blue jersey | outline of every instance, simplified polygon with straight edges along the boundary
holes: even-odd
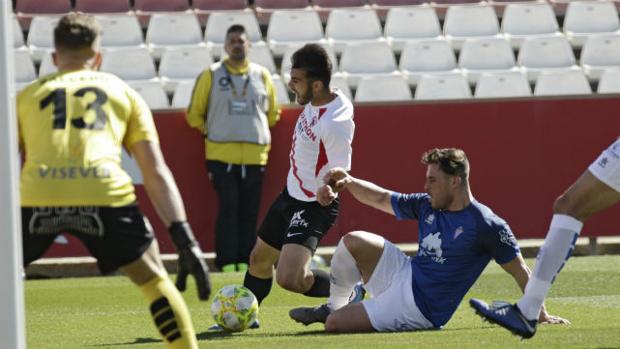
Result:
[[[411,260],[412,274],[412,288],[416,304],[423,314],[437,328],[447,323],[470,288],[480,275],[492,257],[499,264],[510,262],[520,253],[516,240],[508,224],[494,213],[486,206],[474,200],[471,204],[462,210],[455,212],[432,209],[429,195],[423,193],[411,194],[394,193],[390,199],[397,219],[417,219],[419,228],[419,249],[417,255]]]

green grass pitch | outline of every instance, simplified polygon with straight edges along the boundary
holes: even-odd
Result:
[[[515,301],[521,294],[515,282],[495,264],[491,263],[469,293],[450,322],[440,331],[398,333],[330,335],[324,333],[322,325],[303,326],[290,320],[287,315],[290,307],[318,304],[323,300],[309,298],[282,290],[275,285],[270,295],[264,302],[259,315],[262,325],[261,329],[232,334],[207,333],[207,329],[213,322],[209,309],[210,302],[198,302],[193,283],[185,293],[193,318],[201,348],[295,348],[374,348],[434,348],[620,348],[620,256],[603,256],[599,257],[581,257],[571,259],[555,283],[547,303],[550,313],[570,319],[572,325],[551,325],[541,326],[537,335],[531,340],[521,341],[504,330],[481,321],[465,302],[472,296],[490,301],[497,299]],[[149,317],[146,303],[139,291],[125,277],[103,277],[70,279],[32,280],[25,282],[27,341],[29,349],[54,348],[124,348],[129,349],[164,348]],[[242,273],[229,274],[214,274],[212,278],[215,290],[227,284],[242,283]]]

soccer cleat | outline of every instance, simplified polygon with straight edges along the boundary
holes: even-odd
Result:
[[[351,294],[349,298],[349,303],[355,303],[363,301],[366,294],[366,291],[363,286],[362,282],[358,282],[354,287]]]
[[[307,326],[307,325],[318,322],[325,323],[327,318],[331,312],[327,305],[328,304],[324,304],[316,307],[303,307],[295,308],[289,311],[289,316],[294,320]]]
[[[216,324],[215,324],[206,329],[209,331],[225,331],[220,325]],[[260,328],[260,324],[258,319],[257,319],[250,325],[249,329],[258,329]]]
[[[509,330],[514,334],[526,339],[533,337],[536,332],[537,320],[528,320],[521,312],[516,305],[505,302],[496,301],[490,305],[481,300],[473,298],[469,302],[474,311],[485,320],[503,327]]]

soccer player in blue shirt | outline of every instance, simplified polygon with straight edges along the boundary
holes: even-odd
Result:
[[[416,219],[419,223],[419,251],[415,257],[408,257],[392,243],[375,234],[359,231],[349,233],[341,239],[332,258],[330,296],[328,303],[317,307],[305,307],[292,309],[289,314],[293,319],[306,325],[317,322],[325,322],[325,330],[329,332],[407,331],[440,328],[448,322],[464,296],[480,275],[490,260],[494,259],[511,275],[523,290],[528,280],[530,272],[521,255],[515,238],[508,224],[484,205],[475,200],[469,186],[469,163],[464,152],[458,148],[431,149],[422,156],[422,163],[427,165],[425,188],[426,193],[404,194],[393,192],[366,181],[355,178],[342,169],[333,169],[325,176],[332,189],[325,189],[320,194],[320,204],[327,204],[336,197],[334,193],[346,189],[360,202],[395,216],[399,219]],[[348,304],[348,299],[355,284],[362,279],[364,286],[373,297],[358,303]],[[539,322],[563,323],[568,321],[549,315],[543,307]]]
[[[490,305],[478,299],[471,299],[470,304],[480,316],[509,330],[522,338],[530,338],[535,335],[541,306],[555,279],[572,253],[577,239],[585,221],[595,214],[620,203],[620,138],[613,142],[566,191],[558,197],[554,204],[553,215],[548,233],[544,243],[539,252],[533,274],[525,289],[524,294],[520,300],[515,304],[504,302],[496,302]]]

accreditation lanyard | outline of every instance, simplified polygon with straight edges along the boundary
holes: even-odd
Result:
[[[230,73],[227,68],[225,68],[227,79],[231,87],[231,90],[234,97],[237,98],[239,97],[235,86],[230,74]],[[247,79],[246,79],[242,89],[241,98],[245,97],[250,80],[251,79],[249,74],[245,74],[247,75]]]

